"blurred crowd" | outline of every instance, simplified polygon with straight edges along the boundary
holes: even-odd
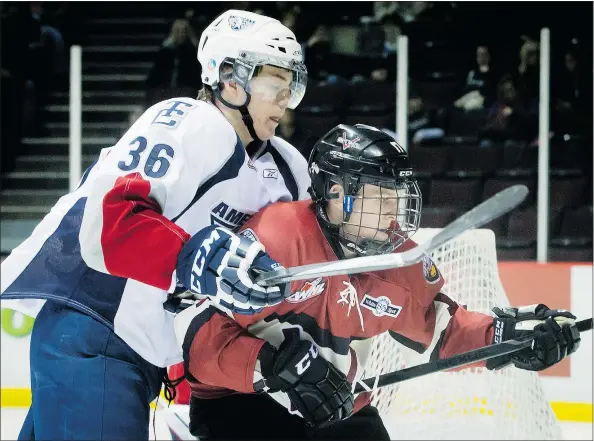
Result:
[[[308,94],[313,94],[316,85],[333,84],[349,89],[358,84],[394,84],[396,79],[397,38],[402,34],[409,35],[409,136],[414,144],[447,137],[451,124],[471,127],[454,135],[474,135],[482,147],[497,143],[537,144],[538,131],[540,54],[539,35],[540,25],[530,24],[530,17],[506,17],[507,33],[503,36],[497,27],[481,29],[487,10],[479,10],[473,15],[460,4],[449,2],[382,2],[376,1],[347,8],[332,15],[316,13],[315,24],[308,18],[317,4],[285,2],[234,2],[224,5],[224,9],[233,7],[276,16],[295,33],[302,46],[309,73]],[[551,134],[592,135],[592,78],[591,41],[579,41],[553,28],[554,38],[561,43],[553,47],[551,70]],[[169,96],[193,95],[198,88],[200,67],[195,56],[197,41],[202,30],[220,11],[220,6],[185,3],[178,10],[169,35],[156,55],[147,83],[147,106]],[[299,114],[307,111],[307,97],[302,109],[286,112],[279,128],[279,134],[296,144],[306,156],[312,139],[321,134],[307,126],[310,121]],[[395,119],[386,118],[384,129],[395,132]],[[475,27],[465,32],[463,24],[473,22]],[[385,99],[392,100],[396,91]]]
[[[533,144],[537,143],[539,100],[539,29],[553,20],[551,66],[551,135],[574,134],[590,137],[592,130],[592,33],[586,29],[580,29],[579,14],[569,11],[556,17],[556,7],[534,7],[514,3],[398,2],[343,2],[338,10],[333,2],[326,8],[319,7],[319,2],[163,2],[162,16],[171,19],[170,31],[151,60],[152,66],[146,79],[144,108],[172,96],[195,96],[200,87],[200,66],[196,58],[196,48],[201,31],[218,13],[230,8],[245,9],[277,17],[295,33],[302,46],[309,73],[308,91],[305,102],[295,112],[287,111],[278,130],[307,156],[311,140],[320,134],[305,116],[319,111],[319,105],[308,105],[308,99],[315,101],[317,87],[327,85],[343,89],[339,96],[364,92],[371,96],[373,87],[382,91],[387,106],[375,106],[376,112],[359,111],[362,122],[379,123],[388,131],[395,132],[395,93],[396,69],[398,35],[409,36],[409,135],[412,143],[421,144],[451,136],[473,136],[478,146],[484,147],[496,143],[514,143]],[[75,2],[21,2],[2,5],[2,146],[11,145],[24,135],[37,133],[39,127],[37,114],[52,92],[67,87],[68,46],[81,38],[80,13]],[[2,170],[10,169],[13,160],[3,147]],[[22,107],[22,112],[5,111]],[[142,7],[137,7],[138,14],[142,16]],[[584,23],[591,23],[591,13]]]

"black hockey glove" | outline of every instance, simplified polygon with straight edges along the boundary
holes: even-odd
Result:
[[[273,392],[282,391],[287,393],[294,407],[298,410],[309,425],[319,428],[327,426],[334,422],[347,418],[353,413],[354,399],[351,389],[351,385],[344,374],[321,356],[316,346],[307,340],[300,340],[297,335],[286,339],[277,351],[267,343],[262,350],[259,357],[266,392]]]
[[[255,242],[246,237],[237,235],[225,228],[212,225],[198,231],[182,248],[177,261],[177,281],[186,289],[197,295],[207,296],[215,303],[240,314],[255,314],[267,306],[275,305],[281,302],[290,294],[288,283],[269,287],[263,287],[254,282],[260,273],[279,269],[283,266],[271,259],[260,242]]]
[[[499,343],[506,340],[513,339],[529,334],[534,334],[534,339],[531,347],[515,353],[488,360],[486,365],[487,369],[499,369],[513,362],[517,368],[532,371],[539,371],[549,368],[577,350],[580,342],[580,334],[575,323],[576,316],[565,310],[552,310],[542,304],[515,308],[493,308],[493,312],[498,316],[494,320],[494,336],[493,343]]]

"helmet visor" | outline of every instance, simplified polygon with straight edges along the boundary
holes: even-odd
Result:
[[[244,52],[241,57],[235,60],[233,76],[245,89],[249,93],[266,102],[277,104],[285,102],[288,108],[295,109],[303,99],[307,85],[307,70],[304,64],[299,61],[285,59],[269,55],[265,55],[248,52]],[[278,75],[253,75],[258,66],[272,66],[285,71],[288,75],[282,72]]]

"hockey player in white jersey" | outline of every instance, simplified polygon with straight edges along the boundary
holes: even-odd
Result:
[[[60,199],[27,240],[14,250],[1,266],[1,288],[3,304],[36,318],[30,347],[32,404],[18,439],[148,439],[149,403],[158,395],[166,367],[183,359],[175,339],[172,313],[164,309],[164,301],[177,289],[207,296],[238,313],[251,314],[283,300],[287,286],[264,288],[255,284],[251,270],[268,271],[278,266],[259,245],[232,233],[261,208],[273,202],[306,199],[309,180],[306,161],[293,146],[273,136],[278,122],[287,108],[295,109],[306,91],[307,73],[295,35],[277,20],[244,11],[230,10],[218,17],[202,34],[198,50],[204,87],[197,100],[188,98],[170,99],[150,107],[112,148],[104,149],[95,163],[85,172],[77,189]]]

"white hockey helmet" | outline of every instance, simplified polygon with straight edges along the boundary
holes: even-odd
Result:
[[[199,43],[197,56],[202,68],[202,80],[203,84],[216,88],[221,81],[231,79],[237,82],[250,94],[249,82],[258,66],[271,65],[293,71],[293,79],[290,89],[291,94],[288,107],[292,109],[296,108],[303,98],[307,83],[307,70],[303,62],[302,50],[293,32],[276,19],[246,11],[236,10],[228,10],[218,17],[203,31]],[[226,63],[233,68],[231,76],[221,79],[221,66]]]

